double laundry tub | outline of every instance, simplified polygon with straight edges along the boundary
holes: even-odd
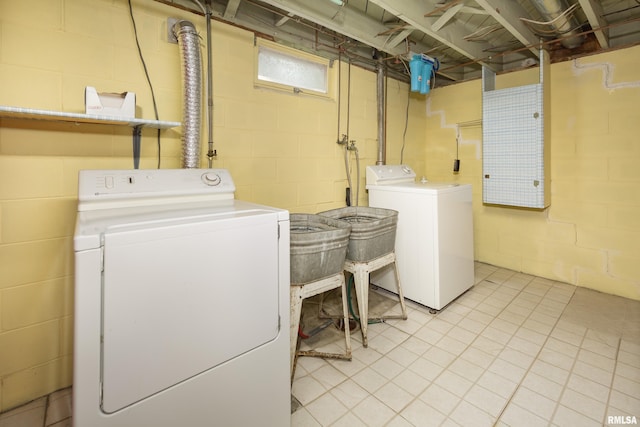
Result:
[[[396,210],[368,207],[347,207],[327,211],[316,214],[290,214],[290,232],[291,284],[305,284],[342,272],[345,260],[367,262],[394,251],[398,214]]]

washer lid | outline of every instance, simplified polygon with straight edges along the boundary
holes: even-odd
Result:
[[[223,220],[230,218],[236,218],[273,212],[277,213],[280,221],[288,220],[290,214],[285,210],[232,199],[228,200],[176,203],[161,205],[82,211],[77,214],[74,242],[75,251],[80,251],[102,247],[104,234],[110,231],[126,229],[132,230],[137,229],[143,230],[164,225],[180,223],[199,222],[218,219]]]
[[[459,191],[463,189],[470,188],[470,184],[449,183],[435,182],[402,182],[398,183],[381,185],[366,185],[367,190],[390,192],[415,193],[430,194],[439,194],[449,192]]]

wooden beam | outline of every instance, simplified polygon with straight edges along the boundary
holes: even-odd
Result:
[[[606,21],[602,16],[603,12],[601,4],[592,0],[579,0],[580,5],[586,15],[592,29],[594,29],[594,34],[600,45],[604,49],[609,48],[609,43],[608,30],[599,30],[599,28],[603,28],[608,25]]]
[[[424,13],[424,17],[430,17],[438,14],[443,11],[445,11],[459,3],[460,3],[461,0],[455,0],[435,9],[425,14]]]
[[[285,24],[291,17],[295,16],[294,14],[290,12],[285,16],[278,20],[275,25],[277,27],[279,27]]]
[[[401,31],[400,33],[395,36],[389,41],[385,44],[390,47],[395,47],[404,41],[414,30],[414,28],[409,26]]]
[[[262,2],[276,7],[341,34],[347,37],[361,42],[391,56],[397,56],[406,57],[407,52],[405,47],[399,43],[393,46],[385,38],[377,35],[390,30],[384,24],[355,9],[344,6],[333,5],[329,2],[321,2],[317,0],[262,0]],[[412,44],[411,50],[417,52],[426,52],[432,48],[422,43]],[[457,76],[451,78],[449,74],[439,73],[453,80],[458,80]],[[477,51],[479,56],[482,51]]]
[[[446,11],[443,14],[436,22],[432,24],[432,31],[438,31],[445,25],[461,10],[464,5],[463,4],[459,4],[450,8]]]
[[[468,42],[463,39],[467,32],[464,26],[460,25],[449,25],[437,31],[433,31],[433,24],[439,19],[431,16],[425,16],[424,9],[424,5],[414,0],[368,0],[379,6],[411,25],[416,29],[435,39],[442,44],[451,48],[460,54],[470,59],[482,58],[486,56],[484,49],[491,46],[485,42]],[[486,63],[480,60],[480,64],[495,69],[495,65]],[[455,6],[449,2],[448,7]]]
[[[537,36],[519,19],[522,17],[529,17],[527,13],[516,1],[510,0],[476,0],[477,3],[485,10],[499,23],[517,39],[523,46],[532,46],[529,50],[538,57],[539,55],[539,49],[535,47],[539,40]]]
[[[229,1],[226,7],[223,17],[226,19],[231,19],[235,18],[240,2],[240,0],[229,0]]]

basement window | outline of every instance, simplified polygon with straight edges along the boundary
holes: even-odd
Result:
[[[325,97],[330,97],[330,60],[273,43],[262,39],[257,39],[256,48],[256,69],[254,83],[258,86],[266,87],[289,91],[296,93],[308,94]]]

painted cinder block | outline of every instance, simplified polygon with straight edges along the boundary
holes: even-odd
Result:
[[[18,285],[48,280],[70,275],[72,271],[73,261],[72,238],[68,237],[31,241],[23,243],[7,244],[0,245],[0,269],[3,273],[0,277],[0,289],[6,288]]]
[[[50,110],[59,110],[62,105],[61,97],[63,76],[60,72],[20,65],[2,63],[0,66],[0,81],[11,82],[11,84],[2,86],[2,105]],[[0,139],[9,140],[9,138],[0,136]]]
[[[282,116],[284,107],[275,108],[271,105],[266,103],[253,103],[240,100],[234,102],[228,101],[226,111],[227,125],[232,128],[244,128],[262,131],[268,130],[279,131],[291,131],[280,127],[278,122]],[[307,117],[307,124],[309,125],[314,122],[313,118]],[[297,111],[301,110],[297,105],[290,110]]]
[[[4,351],[0,353],[0,376],[4,376],[39,364],[45,363],[58,357],[59,353],[59,341],[58,341],[59,329],[58,320],[52,320],[16,330],[0,333],[0,346],[4,349],[24,349],[29,348],[29,351]]]
[[[259,141],[260,133],[251,130],[239,129],[221,128],[215,132],[214,145],[214,149],[222,156],[223,154],[225,158],[238,158],[251,159],[253,147],[255,141]],[[233,177],[235,180],[235,173]]]
[[[565,222],[573,224],[588,223],[604,227],[607,223],[608,210],[607,205],[603,203],[586,202],[571,200],[561,198],[554,198],[554,202],[549,210],[549,217],[551,220]]]
[[[334,181],[325,181],[319,180],[314,182],[308,182],[300,183],[298,189],[298,198],[297,202],[298,206],[312,206],[331,202],[334,200],[333,189]],[[363,191],[361,186],[361,197]],[[355,188],[353,194],[355,198]],[[314,213],[315,211],[309,213]]]
[[[579,224],[577,227],[577,236],[576,245],[580,247],[591,248],[606,251],[614,251],[623,254],[639,254],[638,243],[640,240],[640,229],[631,230],[620,227],[616,228],[610,227],[597,227],[590,225],[583,225]],[[640,265],[638,265],[638,273],[637,277],[640,277]]]
[[[25,25],[24,17],[29,16],[28,23],[32,26],[53,31],[58,31],[62,28],[63,18],[63,3],[58,1],[50,2],[43,2],[39,0],[24,0],[8,6],[0,5],[0,14],[3,22],[10,22]]]
[[[52,197],[62,195],[62,178],[63,164],[62,159],[58,158],[39,157],[31,156],[0,156],[0,200],[33,198],[44,197]]]
[[[582,179],[605,180],[608,178],[608,167],[609,163],[607,158],[600,156],[562,156],[558,155],[553,158],[552,169],[552,179]]]
[[[2,330],[7,331],[25,327],[67,316],[73,313],[73,281],[71,275],[70,276],[3,289],[2,293],[0,314],[2,318]]]
[[[328,179],[338,183],[344,188],[346,183],[346,173],[344,165],[344,160],[341,164],[333,159],[318,159],[318,170],[321,171],[320,179]],[[342,153],[339,156],[340,159],[343,154]],[[335,200],[340,200],[344,198],[339,198]],[[343,193],[344,196],[344,190]]]
[[[259,138],[255,138],[253,142],[253,158],[297,158],[299,150],[299,139],[296,133],[279,131],[267,131],[260,133]]]
[[[620,204],[624,205],[629,204],[629,200],[640,200],[640,187],[635,182],[618,182],[597,180],[568,179],[554,181],[553,186],[554,192],[567,200],[571,200],[579,202],[613,204]]]
[[[622,254],[616,251],[611,251],[608,256],[609,263],[607,272],[613,277],[622,279],[634,283],[636,292],[640,295],[640,279],[638,276],[638,261],[640,258],[640,249],[634,253]]]
[[[62,32],[58,31],[52,31],[45,29],[41,29],[20,23],[15,23],[3,22],[2,45],[2,63],[25,67],[42,69],[61,72],[65,67],[65,56],[60,54],[61,46],[64,50],[64,41],[67,40]]]
[[[541,276],[554,277],[559,281],[569,283],[575,283],[576,279],[575,266],[573,265],[563,263],[556,260],[547,260],[526,258],[522,260],[522,269],[525,271],[539,271]]]
[[[627,229],[631,231],[635,231],[640,230],[640,205],[629,205],[625,206],[607,206],[607,226],[612,228]],[[638,252],[640,256],[640,243],[638,246]]]
[[[226,162],[223,167],[234,171],[233,178],[236,185],[236,199],[247,200],[251,200],[251,192],[247,198],[247,192],[243,198],[238,193],[240,187],[245,186],[250,186],[256,182],[260,182],[264,184],[271,184],[275,185],[277,182],[277,159],[260,159],[253,158],[249,159],[233,159]]]
[[[311,158],[329,160],[335,160],[336,156],[344,156],[344,147],[337,144],[337,136],[334,134],[311,134],[300,138],[300,149],[299,153],[301,158]],[[356,143],[356,146],[361,145]]]
[[[277,159],[277,183],[302,182],[312,182],[317,181],[320,177],[320,172],[317,167],[317,161],[314,159]]]
[[[297,205],[298,184],[294,183],[280,183],[276,184],[258,184],[252,186],[252,194],[250,199],[256,203],[268,205],[285,209],[290,209]]]
[[[0,243],[15,243],[69,236],[74,231],[77,200],[70,198],[57,198],[53,199],[38,199],[18,200],[1,202],[2,208],[2,217],[0,223],[1,229]]]

